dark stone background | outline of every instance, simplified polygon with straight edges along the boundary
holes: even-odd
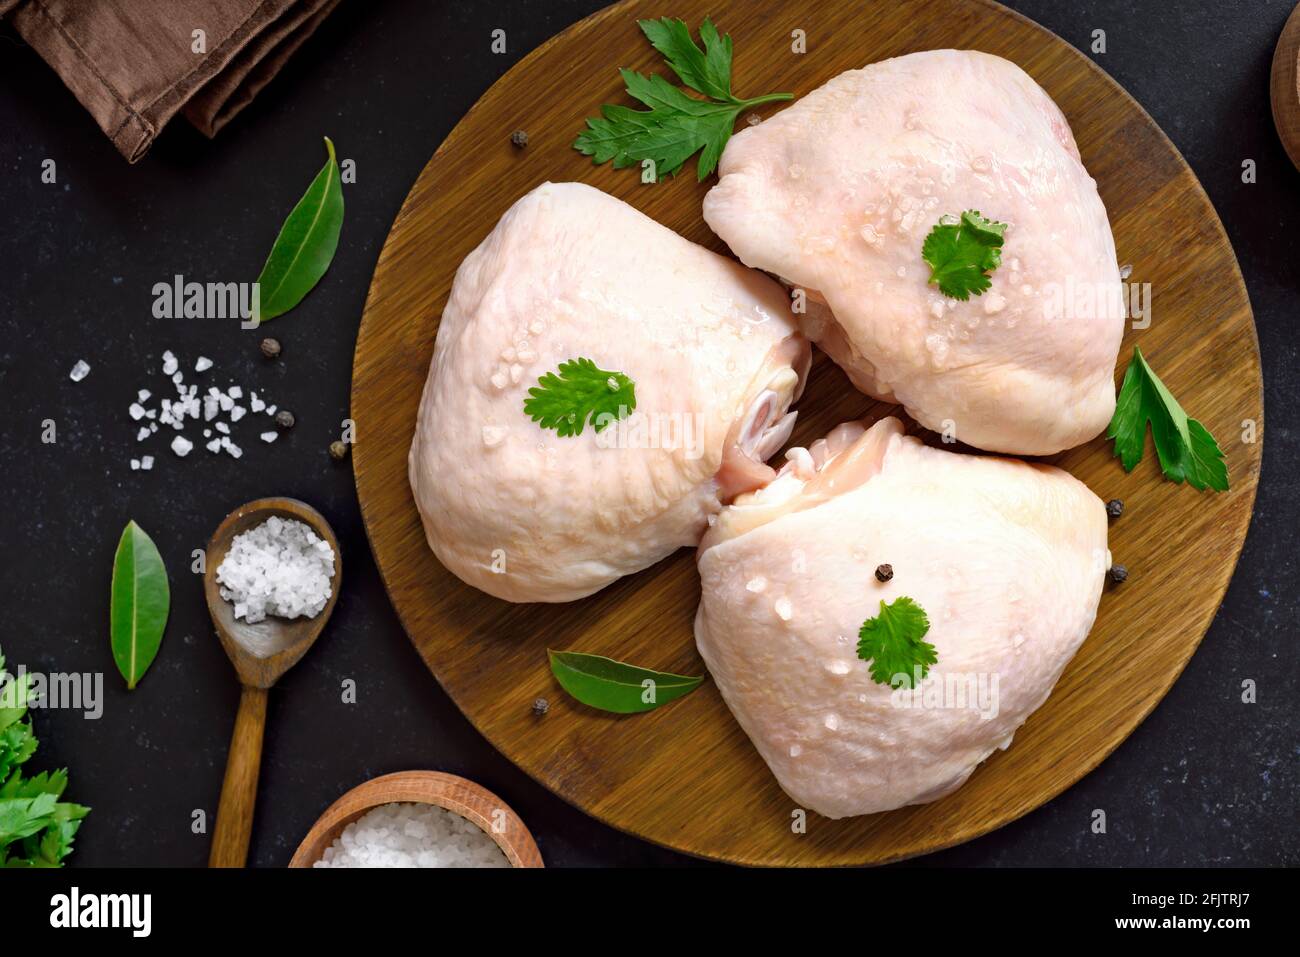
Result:
[[[79,865],[202,865],[209,837],[190,833],[193,809],[215,810],[238,691],[214,636],[189,559],[231,507],[266,494],[294,494],[320,507],[338,531],[346,561],[346,584],[325,637],[272,695],[251,862],[282,866],[317,815],[345,789],[379,773],[424,766],[467,775],[502,795],[529,822],[550,865],[677,865],[690,860],[599,825],[531,781],[494,751],[462,717],[424,668],[393,614],[367,548],[349,465],[332,463],[325,450],[347,412],[354,335],[377,254],[405,193],[436,146],[483,91],[525,52],[601,5],[600,0],[461,3],[392,0],[343,4],[240,118],[212,144],[177,121],[139,165],[128,167],[51,71],[6,28],[0,29],[0,491],[6,497],[0,537],[0,648],[33,671],[105,671],[105,717],[95,722],[66,711],[37,712],[38,768],[70,766],[69,798],[94,806],[71,861]],[[1094,27],[1107,30],[1108,52],[1095,58],[1149,110],[1194,167],[1225,223],[1250,289],[1264,358],[1268,419],[1264,472],[1253,527],[1228,597],[1201,648],[1164,702],[1107,762],[1055,801],[998,832],[920,862],[955,865],[1105,865],[1278,864],[1300,860],[1297,806],[1296,532],[1296,452],[1295,242],[1286,225],[1296,212],[1300,181],[1273,132],[1268,101],[1268,64],[1290,2],[1031,2],[1011,4],[1085,50]],[[359,182],[346,188],[347,220],[333,269],[300,308],[271,329],[284,343],[284,360],[269,365],[235,323],[152,319],[152,285],[178,273],[200,281],[254,278],[288,208],[321,165],[323,132],[357,163]],[[165,395],[157,357],[168,347],[188,366],[200,352],[218,360],[218,375],[264,391],[297,414],[298,426],[272,448],[252,439],[241,462],[197,452],[180,462],[156,440],[154,472],[132,473],[127,460],[138,453],[126,407],[142,384]],[[139,689],[127,694],[112,665],[107,635],[109,573],[118,533],[130,517],[151,532],[171,570],[174,606],[162,652]],[[510,54],[488,55],[489,31],[507,29]],[[74,385],[67,372],[80,356],[93,366],[89,379]],[[1092,809],[1107,810],[1109,834],[1089,833]],[[1259,704],[1239,702],[1244,677],[1259,682]],[[358,680],[359,704],[342,704],[343,679]],[[44,158],[57,161],[58,185],[39,182]],[[40,422],[57,421],[59,442],[40,444]],[[1240,182],[1246,158],[1258,163],[1258,183]]]

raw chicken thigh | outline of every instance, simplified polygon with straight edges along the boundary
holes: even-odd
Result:
[[[935,800],[957,788],[995,748],[1006,748],[1023,720],[1043,703],[1093,624],[1109,559],[1105,506],[1086,486],[1055,467],[940,451],[904,434],[898,419],[886,418],[865,431],[859,423],[844,424],[806,450],[796,448],[775,480],[724,509],[699,547],[702,598],[695,624],[697,645],[727,704],[789,795],[800,805],[835,819]],[[901,596],[911,597],[927,613],[937,660],[915,691],[876,683],[856,651],[860,627]],[[881,584],[874,573],[880,564],[892,565],[893,579]]]
[[[939,50],[899,57],[840,75],[767,121],[734,135],[720,159],[720,180],[704,200],[704,219],[744,263],[776,274],[808,294],[805,332],[847,372],[857,387],[875,397],[901,402],[922,425],[984,449],[1021,454],[1048,454],[1088,441],[1106,426],[1114,412],[1114,368],[1125,320],[1113,237],[1094,181],[1084,168],[1066,119],[1046,93],[1014,63],[973,51]],[[991,289],[962,303],[941,295],[921,254],[923,241],[942,216],[958,216],[968,209],[1007,225],[1001,265],[991,273]]]
[[[410,481],[430,546],[449,571],[486,592],[511,601],[566,601],[583,597],[700,539],[711,516],[736,494],[760,486],[776,474],[764,464],[788,439],[795,417],[785,410],[801,389],[811,350],[792,322],[789,298],[775,281],[689,242],[613,197],[585,185],[547,183],[518,200],[458,270],[440,325],[409,459]],[[578,435],[563,437],[531,420],[523,404],[540,377],[579,357],[632,379],[636,411],[598,431],[591,423]]]

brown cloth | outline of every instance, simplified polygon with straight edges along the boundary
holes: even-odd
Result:
[[[178,112],[210,138],[249,103],[340,0],[0,0],[0,16],[7,16],[23,39],[51,65],[128,161],[137,162],[163,128]]]

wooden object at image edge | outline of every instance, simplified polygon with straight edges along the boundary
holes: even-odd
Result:
[[[1128,736],[1170,688],[1209,626],[1226,590],[1249,523],[1262,456],[1262,389],[1257,337],[1240,271],[1216,213],[1182,157],[1141,107],[1084,55],[1031,21],[988,0],[816,2],[680,0],[671,12],[695,26],[707,15],[735,39],[735,91],[744,97],[781,89],[804,95],[844,70],[919,49],[976,48],[1013,59],[1045,87],[1065,111],[1109,211],[1121,262],[1134,264],[1132,283],[1151,282],[1154,317],[1148,329],[1126,331],[1117,376],[1137,344],[1187,410],[1217,436],[1226,453],[1233,488],[1218,496],[1162,480],[1151,446],[1133,473],[1125,474],[1102,438],[1050,459],[1088,483],[1103,498],[1123,498],[1128,509],[1111,527],[1111,553],[1131,571],[1126,585],[1106,588],[1095,627],[1044,706],[1029,718],[1008,750],[994,753],[960,790],[936,803],[832,823],[810,813],[803,835],[791,829],[794,802],[785,796],[710,684],[654,713],[624,719],[589,710],[563,695],[547,669],[547,647],[601,654],[680,674],[702,673],[690,626],[700,590],[689,549],[575,604],[515,606],[479,594],[450,575],[429,552],[407,482],[407,453],[437,325],[456,268],[514,200],[545,180],[577,180],[605,189],[695,242],[726,253],[700,218],[700,201],[712,182],[695,183],[693,160],[675,180],[643,187],[635,171],[597,167],[569,147],[584,120],[606,102],[626,103],[616,68],[665,72],[633,21],[665,13],[658,4],[627,0],[576,24],[527,55],[478,100],[424,168],[397,217],[376,267],[354,357],[352,412],[357,424],[354,464],[360,504],[373,551],[398,615],[427,665],[466,716],[505,756],[570,803],[610,825],[685,853],[748,865],[839,865],[888,862],[948,847],[1000,827],[1046,802],[1088,773]],[[858,395],[820,354],[802,400],[795,442],[806,442],[846,419],[897,411]],[[806,28],[808,53],[790,56],[790,32]],[[550,712],[539,720],[529,706],[537,695],[551,699]],[[529,145],[521,151],[508,143],[513,129],[527,129]],[[1246,420],[1255,422],[1257,441],[1241,441]]]

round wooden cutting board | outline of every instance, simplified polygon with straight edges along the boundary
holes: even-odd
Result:
[[[355,355],[351,410],[356,421],[355,471],[361,507],[377,562],[402,622],[431,671],[475,726],[506,756],[569,802],[612,826],[690,854],[751,865],[837,865],[887,862],[947,847],[990,831],[1049,801],[1100,763],[1158,703],[1190,658],[1221,602],[1246,533],[1260,469],[1263,409],[1258,345],[1246,291],[1223,228],[1191,170],[1147,114],[1090,60],[1043,28],[987,0],[675,0],[670,4],[628,0],[575,25],[528,55],[482,97],[432,157],[407,197],[376,266]],[[1006,57],[1024,67],[1063,108],[1108,209],[1121,263],[1132,264],[1132,283],[1150,283],[1150,324],[1127,331],[1117,377],[1137,344],[1185,408],[1217,437],[1226,454],[1232,491],[1218,495],[1162,480],[1151,446],[1135,472],[1126,475],[1102,438],[1054,458],[1104,498],[1123,498],[1127,511],[1112,527],[1111,550],[1131,579],[1105,591],[1095,627],[1045,705],[959,791],[933,804],[836,822],[809,813],[805,833],[793,826],[795,810],[708,681],[696,693],[651,713],[622,717],[592,711],[564,695],[548,671],[546,648],[581,650],[685,675],[702,673],[691,630],[700,590],[690,549],[587,599],[565,605],[510,605],[467,587],[443,568],[428,549],[408,484],[407,455],[437,325],[457,267],[516,199],[544,181],[583,181],[618,196],[693,241],[726,252],[701,219],[700,202],[711,182],[695,183],[693,160],[675,180],[643,186],[638,170],[597,167],[569,146],[603,102],[625,102],[617,67],[667,72],[634,21],[664,15],[683,17],[694,29],[707,14],[735,40],[734,90],[746,97],[781,89],[802,96],[843,71],[896,55],[943,47],[978,49]],[[820,354],[799,409],[798,443],[807,443],[843,420],[898,411],[858,395],[834,366]],[[791,52],[794,30],[806,31],[807,53]],[[511,147],[514,129],[527,130],[527,149]],[[552,702],[540,719],[530,708],[538,695]]]

